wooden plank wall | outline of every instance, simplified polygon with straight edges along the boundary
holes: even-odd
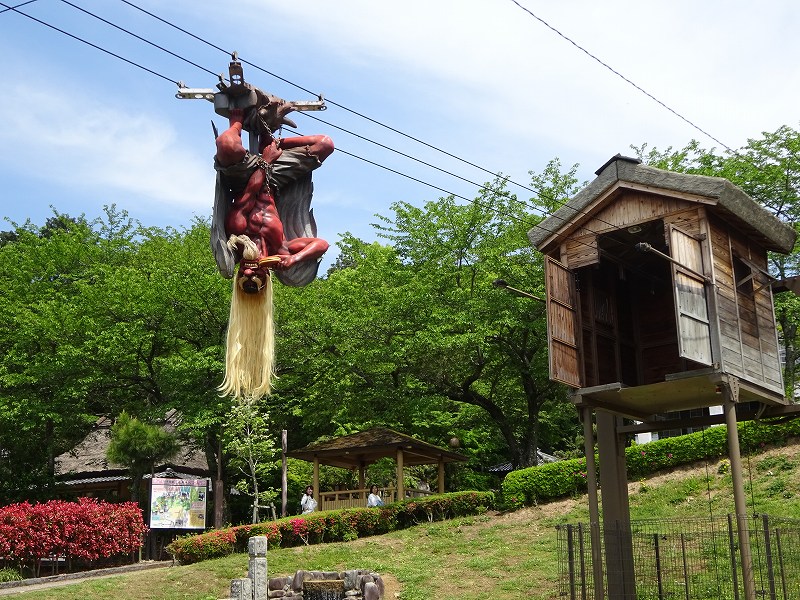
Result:
[[[571,233],[565,244],[566,257],[562,257],[571,269],[598,263],[597,235],[621,228],[650,221],[689,210],[697,218],[697,205],[685,200],[632,190],[624,190],[614,203],[601,210]]]
[[[711,218],[711,237],[722,349],[723,371],[783,394],[782,379],[771,290],[765,275],[756,272],[753,282],[754,292],[751,296],[736,289],[733,261],[733,255],[743,258],[766,271],[767,267],[766,251],[742,234],[717,219]]]

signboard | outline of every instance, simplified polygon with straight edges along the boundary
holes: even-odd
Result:
[[[150,520],[149,527],[153,529],[205,529],[206,523],[207,479],[199,479],[153,478],[151,489]]]

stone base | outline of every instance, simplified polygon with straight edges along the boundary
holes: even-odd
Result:
[[[264,535],[251,538],[248,545],[249,557],[249,569],[247,578],[231,580],[230,600],[265,600],[269,599],[296,600],[304,600],[303,585],[305,581],[330,581],[341,580],[345,600],[382,600],[384,596],[384,584],[382,578],[376,573],[366,570],[349,570],[341,572],[315,571],[300,570],[290,577],[279,577],[267,579],[267,539]]]

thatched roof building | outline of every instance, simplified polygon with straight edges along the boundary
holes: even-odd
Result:
[[[110,500],[125,499],[129,497],[130,476],[125,466],[107,462],[106,453],[110,443],[112,420],[107,417],[100,417],[87,436],[71,450],[60,455],[55,460],[55,473],[61,490],[68,495],[101,497]],[[175,476],[186,478],[206,477],[210,474],[206,458],[202,450],[189,444],[184,444],[176,457],[155,466],[155,477]],[[162,426],[166,431],[175,432],[181,417],[176,410],[170,410],[165,416]],[[149,479],[151,474],[147,474],[144,478]]]

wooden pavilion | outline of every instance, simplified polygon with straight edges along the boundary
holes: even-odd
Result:
[[[409,495],[424,495],[436,492],[424,490],[406,490],[403,477],[404,466],[438,464],[438,493],[445,493],[444,468],[446,463],[466,461],[467,457],[387,428],[376,427],[365,431],[323,442],[313,443],[303,448],[288,452],[287,456],[313,462],[313,484],[314,496],[318,501],[320,510],[325,510],[361,506],[365,505],[369,489],[365,487],[365,471],[368,466],[383,458],[394,458],[396,462],[396,487],[381,490],[387,501],[402,499]],[[358,489],[319,493],[319,468],[320,464],[354,470],[358,469]]]

